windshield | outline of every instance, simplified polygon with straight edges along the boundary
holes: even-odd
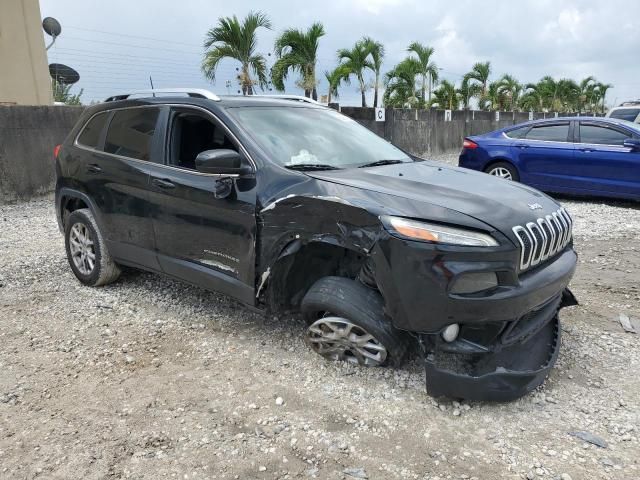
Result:
[[[287,168],[302,169],[306,167],[318,169],[327,169],[361,167],[376,163],[382,164],[412,161],[406,154],[355,121],[333,110],[325,108],[281,107],[242,107],[228,109],[229,113],[236,118],[257,143],[265,150],[271,160]]]
[[[640,108],[636,109],[624,108],[626,109],[621,109],[613,110],[608,117],[612,118],[630,121],[633,122],[640,113]]]

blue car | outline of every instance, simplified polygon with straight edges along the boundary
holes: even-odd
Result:
[[[510,180],[519,181],[543,191],[576,195],[601,196],[640,200],[640,125],[622,120],[597,117],[571,117],[531,121],[485,134],[465,138],[459,160],[459,166],[484,172]]]

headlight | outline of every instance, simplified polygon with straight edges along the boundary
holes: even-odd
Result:
[[[384,216],[381,219],[385,225],[391,232],[408,239],[424,241],[445,244],[469,246],[499,246],[498,242],[490,235],[470,230],[417,221],[400,217]]]

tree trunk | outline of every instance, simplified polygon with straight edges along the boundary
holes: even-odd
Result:
[[[331,90],[331,86],[330,85],[327,97],[328,102],[327,100],[328,105],[329,104],[331,104],[332,98]]]
[[[314,86],[312,90],[311,96],[313,100],[317,101],[318,97],[317,92],[317,88]]]
[[[379,75],[379,71],[376,71],[375,79],[374,96],[374,100],[373,104],[374,108],[377,107],[378,107],[378,95]]]
[[[422,75],[422,79],[421,94],[423,103],[423,105],[426,99],[426,87],[427,77],[426,75]],[[429,103],[431,100],[431,90],[429,87]]]
[[[359,77],[360,88],[361,92],[361,97],[362,107],[366,107],[367,106],[366,103],[365,86],[364,79],[361,77]]]

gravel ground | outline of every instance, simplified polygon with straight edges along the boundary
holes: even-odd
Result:
[[[151,274],[128,272],[114,285],[94,289],[81,286],[68,268],[50,197],[23,204],[0,207],[0,478],[118,478],[251,479],[255,478],[408,479],[628,479],[640,477],[640,336],[624,332],[617,321],[620,313],[640,319],[640,212],[637,204],[562,200],[575,219],[575,240],[581,263],[571,287],[582,305],[562,310],[563,345],[557,367],[543,387],[522,399],[506,404],[440,402],[426,396],[421,365],[416,357],[401,369],[364,369],[322,360],[302,343],[304,325],[296,318],[266,317],[243,308],[230,299]],[[601,447],[570,434],[590,433]]]

